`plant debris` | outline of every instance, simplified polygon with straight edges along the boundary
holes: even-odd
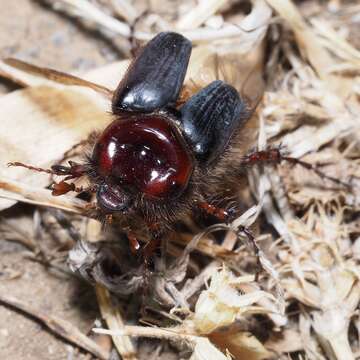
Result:
[[[310,163],[330,178],[325,179],[316,172],[294,164],[249,168],[238,191],[238,202],[243,214],[230,224],[205,225],[203,219],[185,218],[162,246],[162,256],[155,259],[153,272],[144,279],[144,269],[133,258],[122,227],[104,226],[93,217],[91,200],[70,196],[53,197],[47,188],[54,179],[47,174],[34,173],[22,168],[9,168],[6,164],[17,161],[45,168],[62,161],[77,160],[87,150],[84,141],[95,131],[103,128],[112,120],[108,112],[112,91],[126,71],[130,60],[122,60],[80,74],[50,73],[48,69],[12,59],[0,60],[0,75],[24,87],[0,97],[2,124],[0,146],[0,209],[5,215],[18,202],[31,204],[31,214],[22,211],[18,203],[19,217],[4,216],[0,221],[0,234],[25,246],[38,261],[53,269],[64,269],[65,264],[77,275],[94,285],[102,322],[97,321],[92,332],[111,336],[116,351],[123,359],[142,359],[141,348],[155,346],[154,354],[161,360],[169,350],[180,359],[313,359],[348,360],[360,357],[360,239],[359,213],[360,203],[360,51],[358,47],[360,8],[356,2],[332,1],[325,3],[315,0],[295,4],[292,0],[212,1],[182,1],[164,11],[163,1],[152,1],[150,6],[125,0],[93,1],[52,0],[44,2],[52,9],[78,21],[85,28],[95,29],[112,40],[120,36],[127,41],[125,52],[161,31],[178,31],[193,41],[194,46],[183,91],[191,93],[218,78],[231,84],[250,102],[259,104],[247,126],[249,148],[284,147],[289,155]],[[0,302],[20,310],[42,322],[61,337],[101,359],[108,359],[111,353],[66,321],[38,310],[10,296],[0,295]],[[0,281],[16,281],[22,272],[0,268]],[[240,233],[244,227],[252,229],[257,242],[251,243]],[[50,249],[40,243],[55,238],[57,246]],[[141,238],[147,239],[142,229],[138,229]],[[259,262],[263,271],[257,274]]]

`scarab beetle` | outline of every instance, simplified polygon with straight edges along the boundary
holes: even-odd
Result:
[[[198,201],[200,183],[211,167],[215,165],[226,150],[235,130],[239,128],[248,117],[246,106],[233,87],[221,81],[215,81],[193,96],[182,107],[177,107],[177,101],[183,84],[191,52],[191,42],[179,34],[168,32],[159,34],[144,47],[130,66],[127,73],[114,93],[112,104],[112,109],[115,119],[97,139],[90,160],[93,177],[97,183],[97,198],[99,206],[106,212],[138,213],[149,223],[159,223],[169,225],[184,211],[194,206],[194,201]]]
[[[92,190],[96,192],[97,206],[101,213],[124,219],[136,217],[142,219],[155,237],[162,233],[184,214],[195,207],[199,207],[223,219],[226,212],[207,202],[209,198],[214,199],[221,188],[224,177],[234,176],[234,171],[226,165],[226,157],[235,135],[249,117],[250,112],[234,87],[220,80],[216,80],[192,96],[184,103],[179,106],[179,95],[183,85],[192,48],[191,42],[180,34],[169,32],[163,32],[154,37],[139,53],[130,65],[126,74],[112,95],[112,111],[114,119],[102,133],[97,135],[87,162],[80,164],[70,162],[70,166],[54,165],[51,170],[58,175],[65,175],[67,180],[54,185],[53,194],[60,195],[77,188],[73,184],[65,181],[86,175],[92,183]]]
[[[217,206],[216,199],[230,199],[238,189],[243,170],[248,165],[270,162],[275,163],[285,160],[311,168],[312,166],[299,160],[283,156],[277,148],[246,154],[243,144],[249,139],[244,127],[252,112],[234,87],[220,80],[215,80],[183,102],[179,100],[192,48],[191,42],[180,34],[172,32],[164,32],[157,35],[141,49],[115,91],[105,90],[112,94],[112,106],[113,120],[103,132],[97,135],[87,160],[82,164],[69,162],[70,166],[54,165],[50,171],[17,163],[11,164],[60,175],[65,175],[65,179],[53,187],[53,195],[60,195],[70,191],[82,191],[67,181],[87,175],[92,185],[89,189],[96,193],[97,208],[101,214],[118,218],[130,229],[134,218],[142,221],[153,238],[157,239],[185,214],[191,212],[196,206],[224,221],[229,221],[229,212]],[[82,81],[84,86],[89,86],[103,92],[105,88]],[[72,77],[72,81],[79,85],[80,80]],[[36,71],[32,65],[30,71]]]
[[[227,213],[209,202],[230,189],[222,184],[224,179],[235,179],[238,173],[235,169],[240,163],[230,165],[228,154],[238,150],[236,135],[250,116],[248,108],[234,87],[220,80],[214,81],[183,102],[179,100],[192,49],[192,43],[182,35],[172,32],[161,32],[150,41],[138,52],[115,91],[105,90],[112,95],[112,107],[113,120],[103,132],[95,136],[90,154],[82,165],[71,161],[68,166],[54,165],[50,171],[18,163],[10,164],[64,176],[65,180],[53,185],[53,195],[61,195],[71,191],[80,191],[71,180],[87,175],[91,185],[90,190],[96,193],[97,210],[106,217],[121,218],[124,224],[131,223],[134,218],[142,220],[144,225],[148,227],[152,236],[157,238],[173,225],[175,221],[194,208],[198,207],[224,220]],[[104,93],[102,87],[46,68],[58,81],[65,77],[64,82],[87,86]],[[44,76],[44,70],[17,60],[12,59],[10,64]]]
[[[177,33],[160,33],[146,45],[130,66],[126,75],[114,93],[112,108],[115,119],[97,139],[90,160],[98,185],[97,194],[98,204],[104,211],[117,212],[140,211],[145,218],[151,213],[150,208],[159,208],[159,213],[164,214],[165,208],[166,218],[173,218],[179,206],[189,206],[188,201],[194,201],[191,195],[198,177],[208,170],[210,165],[215,163],[224,152],[234,132],[247,118],[246,107],[233,87],[221,81],[215,81],[192,97],[178,109],[176,105],[185,75],[191,51],[191,42]],[[157,219],[147,219],[152,222]]]

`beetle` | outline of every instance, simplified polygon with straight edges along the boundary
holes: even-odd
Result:
[[[71,191],[80,191],[71,180],[87,175],[91,184],[90,190],[95,193],[99,212],[107,217],[120,218],[129,230],[129,239],[134,249],[139,247],[131,231],[132,218],[140,219],[148,229],[153,240],[150,249],[154,248],[164,234],[172,228],[176,221],[195,208],[199,208],[225,222],[231,221],[231,214],[226,208],[218,207],[214,199],[229,198],[235,193],[245,168],[250,165],[265,163],[278,163],[285,160],[316,170],[313,166],[296,159],[284,156],[277,147],[245,154],[243,144],[247,134],[242,130],[254,111],[246,100],[242,98],[234,87],[220,80],[215,80],[183,102],[179,100],[192,49],[191,41],[176,32],[162,32],[157,35],[142,48],[130,65],[125,75],[112,95],[111,105],[113,120],[101,133],[95,136],[91,152],[84,163],[69,162],[69,166],[55,165],[49,171],[18,163],[11,164],[66,177],[63,181],[53,186],[53,195],[61,195]],[[86,85],[104,93],[104,89],[88,83]]]

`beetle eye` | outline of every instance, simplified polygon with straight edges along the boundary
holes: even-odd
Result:
[[[150,112],[168,106],[175,105],[184,80],[191,52],[191,42],[180,34],[169,32],[163,32],[154,37],[141,51],[139,55],[132,62],[125,76],[114,93],[112,104],[112,109],[114,113],[118,113],[124,110],[127,111]]]

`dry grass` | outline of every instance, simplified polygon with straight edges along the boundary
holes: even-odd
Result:
[[[359,237],[360,177],[359,167],[360,159],[360,52],[352,44],[360,34],[352,30],[360,17],[360,7],[356,2],[343,4],[337,1],[326,3],[311,1],[296,5],[289,0],[252,0],[249,14],[231,1],[206,1],[198,3],[188,0],[164,15],[160,2],[155,1],[138,22],[134,34],[136,40],[146,40],[163,29],[180,31],[197,45],[193,51],[185,87],[200,87],[219,77],[234,85],[241,93],[254,100],[266,89],[256,115],[259,123],[258,147],[283,144],[292,155],[321,166],[322,171],[352,185],[351,191],[320,178],[306,169],[284,165],[249,171],[248,200],[238,199],[250,208],[226,228],[218,225],[203,232],[191,219],[184,220],[193,234],[178,232],[169,239],[168,252],[172,262],[166,264],[159,259],[160,273],[152,280],[155,292],[166,306],[150,302],[151,315],[142,319],[144,324],[132,325],[140,319],[122,312],[120,304],[128,303],[126,296],[108,292],[114,289],[102,269],[92,267],[91,259],[103,251],[102,241],[108,234],[99,230],[99,223],[83,216],[87,205],[74,197],[52,198],[44,188],[49,182],[49,176],[6,167],[6,163],[15,160],[47,167],[62,158],[63,153],[96,128],[101,129],[109,120],[107,114],[108,100],[88,89],[60,84],[0,61],[0,74],[27,87],[0,98],[2,125],[0,154],[0,208],[6,209],[17,201],[69,211],[67,218],[77,228],[81,239],[70,255],[71,267],[86,276],[95,279],[99,306],[109,330],[95,328],[96,332],[111,335],[117,350],[124,359],[137,359],[137,348],[131,337],[167,339],[185,359],[259,359],[276,358],[349,360],[360,357],[360,321],[359,314],[360,292],[360,242]],[[143,11],[125,0],[95,2],[58,0],[47,3],[55,9],[80,18],[88,25],[113,36],[129,37],[132,23]],[[233,235],[239,226],[252,226],[255,222],[261,230],[257,238],[263,272],[257,281],[249,269],[254,269],[255,260],[251,246],[240,245]],[[85,79],[113,89],[126,69],[128,61],[122,61],[80,75]],[[212,232],[226,229],[226,234],[220,243],[215,241]],[[0,222],[0,230],[8,229],[8,219]]]

